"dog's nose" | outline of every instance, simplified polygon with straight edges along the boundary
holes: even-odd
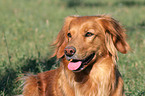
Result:
[[[72,46],[69,46],[65,48],[64,51],[65,55],[70,57],[74,55],[76,51],[76,48]]]

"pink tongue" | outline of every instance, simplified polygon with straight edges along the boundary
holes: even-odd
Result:
[[[82,62],[80,61],[76,62],[70,62],[68,65],[68,69],[71,70],[76,70],[80,67]]]

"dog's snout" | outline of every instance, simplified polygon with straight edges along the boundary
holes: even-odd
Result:
[[[65,55],[70,57],[74,55],[76,51],[76,48],[72,46],[69,46],[65,48],[64,51]]]

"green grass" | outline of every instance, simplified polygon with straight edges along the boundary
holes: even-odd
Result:
[[[56,37],[63,23],[65,17],[71,15],[89,15],[106,14],[110,15],[118,20],[127,30],[128,37],[127,40],[130,45],[132,49],[129,53],[125,55],[119,54],[119,59],[118,63],[119,69],[124,79],[125,85],[126,96],[145,96],[145,60],[144,62],[145,54],[145,31],[144,33],[145,27],[145,0],[101,0],[103,1],[97,0],[0,0],[0,87],[0,96],[11,96],[21,94],[22,87],[19,86],[23,83],[22,82],[18,82],[18,78],[24,75],[24,73],[28,73],[30,72],[35,74],[41,72],[54,68],[56,58],[49,58],[52,53],[52,49],[50,45]]]

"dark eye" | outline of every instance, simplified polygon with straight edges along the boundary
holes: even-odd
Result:
[[[71,37],[71,33],[68,33],[67,36],[70,37]]]
[[[92,34],[94,33],[89,32],[88,31],[85,35],[85,37],[89,37],[95,34]]]

